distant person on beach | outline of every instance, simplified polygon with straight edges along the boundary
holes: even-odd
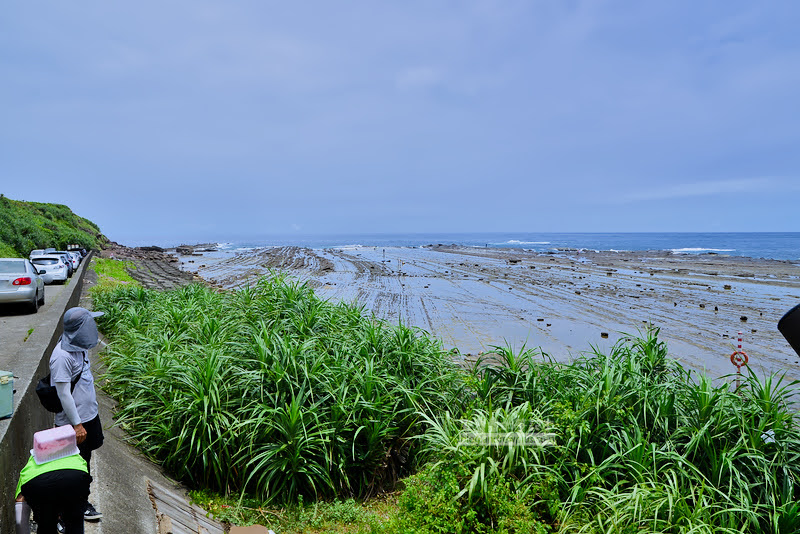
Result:
[[[88,472],[87,462],[82,458],[76,445],[76,434],[70,424],[38,432],[34,436],[33,452],[20,474],[15,494],[15,534],[30,534],[30,513],[32,509],[36,521],[38,534],[56,534],[59,519],[66,534],[84,534],[84,516],[91,478]]]
[[[94,318],[100,316],[103,312],[91,312],[85,308],[75,307],[66,311],[63,318],[63,333],[52,353],[49,362],[52,386],[56,387],[64,411],[55,414],[55,426],[70,425],[74,428],[81,456],[90,467],[91,451],[99,448],[103,443],[104,437],[100,419],[93,377],[88,357],[88,350],[96,346],[100,340]],[[98,520],[103,516],[87,500],[84,517],[88,521]],[[77,379],[75,386],[71,391],[71,383]]]

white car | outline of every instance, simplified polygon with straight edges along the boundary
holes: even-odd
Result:
[[[51,284],[55,282],[64,283],[69,279],[69,268],[64,262],[62,256],[54,254],[47,255],[42,255],[32,256],[30,260],[34,267],[39,270],[40,275],[46,284]]]
[[[79,261],[72,255],[72,253],[65,251],[55,251],[54,254],[65,255],[72,263],[72,270],[73,272],[77,270],[79,265]]]

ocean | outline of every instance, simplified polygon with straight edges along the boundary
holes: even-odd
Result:
[[[231,250],[278,246],[295,246],[319,249],[332,248],[379,247],[416,247],[439,244],[453,244],[472,247],[517,248],[540,252],[555,251],[562,249],[577,249],[603,251],[639,251],[648,250],[669,251],[676,254],[704,254],[709,253],[781,260],[800,261],[800,232],[691,233],[508,233],[430,233],[408,234],[352,234],[264,236],[256,238],[236,239],[220,244],[222,250]]]

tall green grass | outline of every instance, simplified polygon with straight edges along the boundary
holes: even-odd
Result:
[[[605,354],[595,350],[569,364],[555,362],[537,350],[498,348],[470,369],[457,369],[438,341],[411,327],[387,325],[368,316],[360,306],[321,301],[308,286],[276,275],[237,292],[219,293],[198,285],[163,293],[125,286],[95,295],[96,307],[107,312],[99,321],[112,340],[106,354],[108,390],[119,399],[118,420],[145,451],[186,483],[233,496],[243,492],[261,502],[282,503],[354,496],[367,497],[404,481],[396,516],[382,527],[385,532],[562,532],[591,533],[800,532],[800,438],[795,411],[795,383],[778,376],[749,376],[738,390],[687,370],[669,356],[656,328],[625,339]]]
[[[162,463],[169,472],[190,484],[223,492],[247,492],[269,501],[372,495],[412,472],[419,445],[413,438],[424,430],[424,419],[461,403],[463,378],[438,341],[404,325],[390,326],[365,315],[359,306],[329,303],[318,298],[307,285],[276,277],[262,279],[256,286],[235,292],[219,293],[195,284],[170,292],[156,292],[137,287],[123,287],[95,294],[95,307],[106,312],[101,325],[113,341],[106,352],[107,388],[119,401],[117,420],[148,455]]]
[[[757,377],[752,374],[737,392],[726,383],[714,384],[705,376],[695,376],[668,358],[666,345],[658,340],[656,329],[620,343],[607,354],[594,352],[569,365],[551,362],[536,351],[524,350],[517,354],[497,348],[493,365],[478,364],[472,371],[472,383],[477,396],[474,406],[457,420],[447,413],[434,419],[423,437],[425,457],[452,472],[462,472],[453,499],[466,503],[464,510],[483,507],[497,484],[509,484],[513,498],[521,501],[559,532],[800,532],[798,481],[800,477],[800,438],[793,400],[796,383],[788,383],[780,376]],[[546,434],[547,441],[530,438]]]

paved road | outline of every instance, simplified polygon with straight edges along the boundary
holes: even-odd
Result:
[[[26,309],[25,305],[9,304],[0,305],[0,369],[13,371],[15,364],[13,358],[30,334],[38,328],[44,328],[47,322],[45,318],[46,313],[69,285],[46,285],[45,290],[45,305],[41,306],[38,313],[31,313]],[[46,328],[52,328],[52,324],[47,324]]]

